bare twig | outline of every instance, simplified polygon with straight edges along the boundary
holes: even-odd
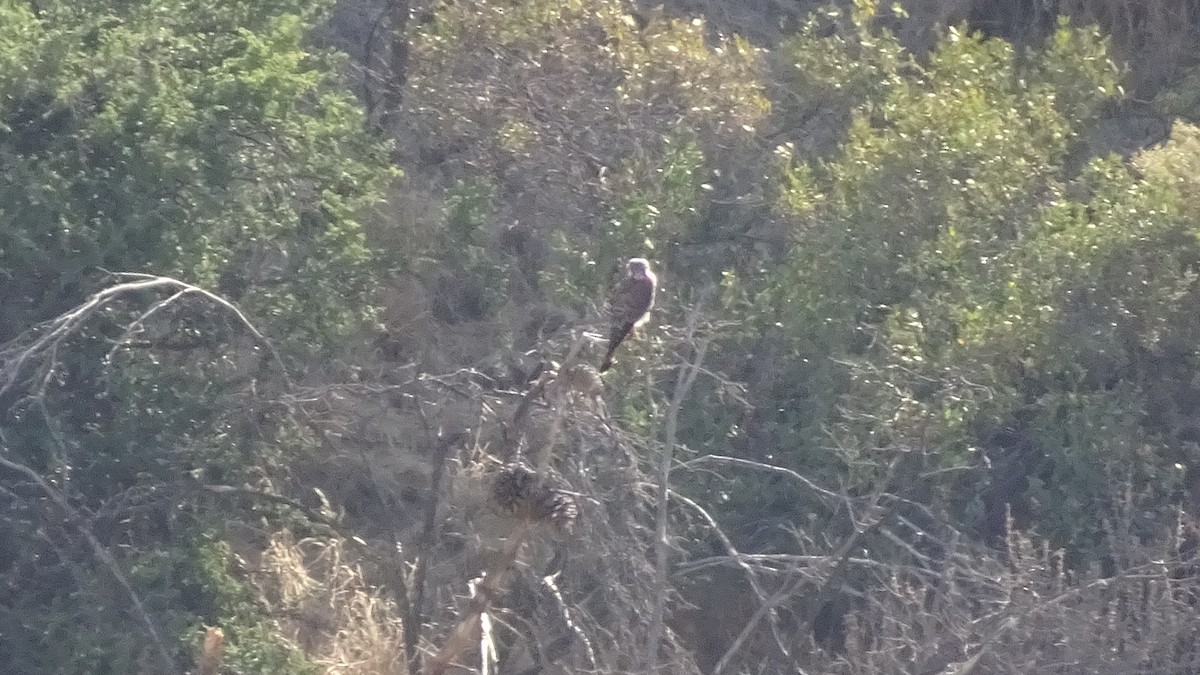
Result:
[[[511,534],[507,545],[499,557],[482,576],[471,584],[472,600],[468,607],[467,613],[430,663],[427,674],[435,675],[445,672],[460,653],[476,642],[476,631],[481,649],[486,647],[488,612],[495,599],[504,589],[521,548],[531,535],[534,523],[525,518]],[[528,433],[528,427],[534,403],[549,391],[555,376],[567,371],[577,360],[587,335],[580,333],[574,339],[563,362],[556,373],[546,371],[522,397],[508,424],[502,430],[505,441],[505,461],[519,460],[521,443]],[[550,430],[541,446],[537,448],[532,459],[536,471],[541,478],[548,466],[558,437],[564,415],[563,402],[567,392],[556,389]],[[487,662],[487,654],[481,653],[482,664]],[[432,494],[431,504],[438,498]],[[425,582],[421,578],[419,586],[423,587]],[[427,512],[427,518],[432,512],[432,506]],[[418,580],[414,580],[414,588],[418,587]]]
[[[87,527],[84,521],[61,493],[42,478],[37,472],[25,465],[0,456],[0,466],[23,476],[37,487],[55,506],[60,512],[65,521],[71,525],[87,543],[94,557],[110,574],[127,597],[134,612],[154,647],[165,673],[182,673],[181,669],[170,653],[158,632],[154,620],[150,617],[141,600],[121,570],[116,560]]]
[[[819,568],[828,562],[829,555],[807,554],[751,554],[739,552],[736,556],[732,555],[711,556],[680,563],[676,568],[676,575],[686,576],[703,572],[715,568],[733,568],[743,570],[747,567],[755,571],[756,575],[765,574],[776,575],[793,573],[798,568]],[[937,572],[922,566],[906,564],[855,556],[851,556],[846,559],[847,564],[885,574],[901,573],[910,574],[932,584],[940,579]]]
[[[122,272],[116,276],[145,280],[149,289],[159,285],[165,288],[178,288],[181,292],[176,295],[191,293],[197,294],[213,302],[231,312],[251,335],[262,349],[267,352],[278,368],[289,391],[295,388],[283,360],[271,341],[262,333],[258,329],[240,309],[230,301],[216,294],[202,288],[168,277],[140,273]],[[123,284],[106,290],[118,291]]]
[[[688,506],[700,514],[720,541],[728,553],[727,557],[721,558],[731,562],[744,573],[751,588],[761,605],[768,605],[770,600],[759,580],[756,570],[749,562],[751,558],[739,552],[722,530],[716,521],[706,510],[693,500],[672,490],[670,494],[673,499]],[[770,621],[777,648],[785,658],[790,658],[790,651],[787,647],[778,620],[777,614],[772,607],[767,616]]]
[[[8,393],[22,381],[22,375],[31,362],[47,356],[45,383],[57,362],[57,351],[65,339],[76,332],[93,316],[117,299],[145,291],[171,290],[175,292],[168,298],[158,302],[131,324],[125,335],[127,340],[140,324],[168,305],[189,294],[200,295],[232,313],[276,364],[288,389],[292,389],[293,384],[282,359],[272,343],[253,324],[244,313],[229,301],[204,289],[172,278],[138,273],[116,273],[117,277],[126,277],[137,280],[119,283],[96,292],[80,305],[48,322],[27,331],[26,335],[37,336],[30,342],[23,342],[18,338],[0,351],[0,398]]]
[[[504,588],[522,548],[529,538],[533,523],[524,522],[511,534],[504,549],[484,574],[471,584],[471,598],[465,615],[430,663],[426,675],[444,675],[463,652],[478,641],[478,635],[481,630],[483,614],[489,611],[496,598]]]
[[[705,455],[680,463],[677,468],[685,469],[696,469],[707,464],[721,464],[780,474],[799,482],[815,493],[823,497],[841,499],[837,493],[822,487],[795,471],[787,468],[746,459],[721,455]]]
[[[565,600],[556,580],[557,574],[542,577],[542,582],[550,591],[555,600],[564,621],[568,627],[584,646],[592,669],[596,669],[597,663],[595,651],[591,640],[572,617],[572,612]]]
[[[851,508],[849,514],[854,530],[826,560],[828,570],[820,584],[813,606],[818,608],[825,603],[835,588],[835,582],[850,563],[851,553],[865,536],[882,525],[888,514],[896,506],[886,507],[881,505],[886,495],[899,460],[892,461],[866,509],[866,515],[861,521]],[[783,584],[769,600],[761,605],[713,669],[713,675],[719,675],[729,667],[737,653],[743,648],[758,626],[774,607],[781,605],[809,583],[806,577],[797,573],[794,581]],[[802,621],[795,629],[799,634],[808,629],[811,619]],[[843,497],[849,506],[849,497]]]
[[[654,544],[656,572],[654,583],[654,603],[648,629],[645,659],[645,672],[653,672],[657,667],[664,623],[668,575],[668,548],[667,527],[670,473],[674,459],[674,452],[677,442],[679,412],[687,395],[693,386],[711,341],[708,337],[696,342],[696,334],[705,299],[703,295],[691,310],[685,334],[685,342],[695,345],[695,353],[690,362],[681,365],[670,404],[667,411],[658,474],[657,501]]]
[[[405,644],[411,671],[416,672],[420,664],[420,655],[417,647],[424,620],[428,568],[437,534],[437,514],[442,492],[442,483],[447,458],[451,447],[461,441],[463,432],[447,436],[439,429],[437,433],[436,448],[431,454],[432,473],[422,532],[418,552],[418,560],[413,574],[410,593],[409,613],[405,618]],[[432,438],[433,434],[422,411],[421,417],[428,437]]]
[[[554,413],[546,439],[533,459],[534,468],[540,475],[544,473],[550,462],[554,448],[557,444],[561,431],[565,410],[565,401],[568,393],[560,388],[555,388],[553,405]],[[569,372],[579,357],[580,352],[587,339],[586,333],[581,331],[575,337],[566,357],[557,370],[556,376]]]

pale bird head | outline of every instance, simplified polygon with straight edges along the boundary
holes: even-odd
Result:
[[[645,277],[649,271],[649,263],[647,259],[643,258],[632,258],[627,263],[626,267],[628,276],[639,277]]]

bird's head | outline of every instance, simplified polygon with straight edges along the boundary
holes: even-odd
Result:
[[[632,258],[627,263],[626,267],[628,275],[634,277],[647,277],[649,270],[649,263],[647,259],[643,258]]]

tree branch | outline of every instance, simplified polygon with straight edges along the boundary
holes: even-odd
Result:
[[[679,413],[684,400],[694,384],[711,341],[707,336],[696,344],[696,333],[706,296],[703,294],[690,313],[685,335],[685,342],[695,345],[695,354],[691,361],[680,366],[679,374],[667,412],[660,458],[656,496],[657,503],[654,545],[656,572],[653,587],[654,603],[648,629],[645,658],[645,672],[656,671],[664,624],[667,579],[669,575],[667,527],[670,473],[677,443]]]
[[[160,636],[153,620],[149,615],[143,603],[121,570],[117,562],[86,526],[84,521],[70,505],[60,492],[43,479],[37,472],[25,465],[0,456],[0,466],[23,476],[32,483],[57,507],[65,521],[83,537],[95,558],[110,574],[127,597],[134,612],[151,642],[166,673],[182,673]],[[4,452],[9,452],[6,446]]]

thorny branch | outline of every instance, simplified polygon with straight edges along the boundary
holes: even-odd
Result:
[[[521,551],[533,531],[534,523],[524,520],[510,536],[502,552],[482,575],[471,584],[471,600],[464,616],[460,619],[456,628],[432,659],[426,672],[430,675],[442,675],[479,635],[482,659],[486,664],[488,656],[487,642],[490,617],[489,612],[494,601],[505,589]],[[506,460],[511,461],[519,459],[519,448],[528,431],[527,426],[534,402],[546,393],[553,374],[548,372],[543,374],[524,396],[504,430]],[[534,454],[535,465],[540,474],[548,466],[565,411],[559,394],[548,436]],[[574,340],[558,372],[563,373],[572,366],[578,358],[586,336],[580,333]],[[432,494],[430,503],[434,505],[439,496]]]
[[[454,663],[456,659],[474,643],[482,628],[483,617],[491,608],[495,600],[504,590],[520,552],[532,533],[532,523],[523,523],[510,535],[502,552],[482,575],[471,584],[471,597],[465,615],[434,657],[426,671],[427,675],[444,675]]]

